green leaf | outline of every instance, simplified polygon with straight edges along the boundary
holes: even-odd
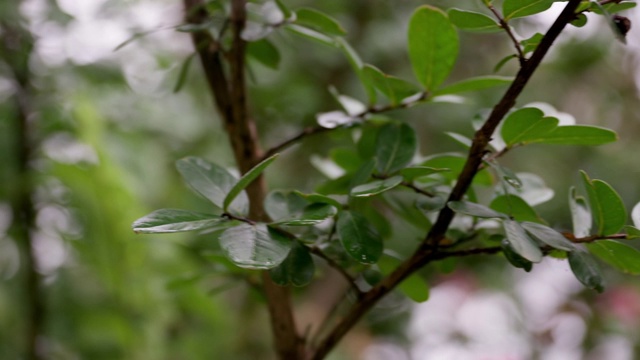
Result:
[[[501,241],[501,246],[503,253],[506,258],[514,267],[523,269],[527,272],[531,271],[533,264],[528,260],[519,255],[513,248],[510,243],[506,238]]]
[[[582,14],[577,14],[575,19],[570,22],[570,24],[576,27],[582,27],[586,25],[588,20],[586,15],[581,13]]]
[[[493,210],[483,205],[466,201],[450,201],[447,205],[449,208],[458,213],[483,218],[497,218],[508,219],[508,216],[502,213]]]
[[[229,206],[238,195],[257,178],[262,174],[262,173],[280,154],[275,154],[270,157],[264,160],[245,173],[239,180],[230,190],[225,198],[223,204],[223,208],[225,212]]]
[[[443,168],[437,168],[422,166],[411,166],[413,167],[408,167],[401,170],[400,169],[400,173],[406,181],[412,181],[417,178],[426,176],[437,173],[450,171],[449,169]]]
[[[173,92],[176,93],[180,91],[184,84],[190,68],[191,62],[195,56],[196,54],[197,53],[192,53],[186,58],[185,59],[181,66],[177,81],[175,86],[174,87]]]
[[[521,179],[513,171],[506,167],[501,166],[496,160],[490,160],[485,162],[490,165],[496,172],[502,181],[510,186],[515,189],[520,189],[523,187],[523,183]]]
[[[498,212],[509,215],[513,219],[519,221],[529,221],[537,223],[543,222],[542,220],[533,208],[520,197],[513,195],[500,195],[494,199],[489,206],[492,209]]]
[[[515,252],[524,258],[534,263],[537,263],[541,261],[543,256],[542,252],[534,240],[529,237],[519,223],[509,219],[503,221],[504,230],[509,244]]]
[[[544,117],[544,113],[539,108],[522,108],[510,114],[504,121],[501,131],[501,135],[503,139],[508,146],[512,146],[519,143],[528,143],[538,141],[556,128],[559,122],[556,118]]]
[[[385,179],[381,180],[377,180],[372,182],[357,186],[352,189],[350,195],[356,197],[368,197],[380,194],[384,192],[394,188],[400,184],[403,180],[402,176],[395,176]]]
[[[571,269],[574,274],[579,281],[588,288],[594,289],[599,292],[604,291],[604,281],[600,267],[592,256],[585,251],[581,250],[568,252],[568,258]]]
[[[500,32],[502,30],[499,24],[489,16],[480,13],[461,10],[453,8],[447,11],[450,21],[457,27],[462,30],[473,32],[486,33]]]
[[[325,203],[333,206],[337,208],[338,209],[342,208],[342,204],[338,201],[330,197],[320,194],[313,193],[311,194],[305,194],[298,191],[294,191],[294,193],[302,197],[311,203]]]
[[[500,60],[495,66],[493,70],[494,74],[495,73],[501,70],[503,66],[511,60],[513,59],[517,59],[519,57],[515,54],[510,54],[512,55],[508,55]]]
[[[532,15],[542,12],[550,8],[555,1],[556,0],[505,0],[503,3],[503,15],[505,20]]]
[[[591,146],[596,145],[601,145],[607,143],[617,141],[617,134],[612,130],[596,126],[578,125],[570,125],[568,126],[559,126],[539,140],[531,142],[550,144],[575,145],[587,145]]]
[[[383,94],[390,100],[391,104],[396,105],[404,99],[421,92],[419,87],[409,82],[393,76],[385,74],[374,66],[368,65],[364,65],[363,70],[364,75],[368,77],[375,88],[379,90]]]
[[[550,246],[556,249],[568,251],[572,251],[576,248],[574,244],[567,239],[559,232],[547,226],[538,223],[526,222],[522,222],[521,225],[530,235],[541,242]]]
[[[270,192],[265,199],[264,204],[265,210],[271,219],[278,220],[289,218],[295,214],[301,212],[310,203],[303,195],[296,192],[284,191],[278,190]]]
[[[429,297],[429,287],[425,280],[418,274],[414,273],[401,282],[398,286],[398,289],[405,295],[412,300],[419,303],[427,301]],[[383,274],[387,275],[393,272],[401,263],[401,261],[391,256],[384,255],[377,264]]]
[[[408,41],[409,56],[416,77],[427,91],[433,91],[447,78],[453,67],[457,58],[459,42],[457,32],[443,11],[434,7],[424,5],[415,10],[409,22]]]
[[[383,242],[381,237],[364,216],[354,212],[348,211],[343,211],[338,215],[337,230],[342,244],[347,253],[358,262],[366,264],[372,264],[377,262],[382,253],[383,247]]]
[[[236,178],[225,169],[217,165],[196,157],[188,157],[176,161],[176,167],[188,185],[197,193],[209,200],[219,208],[223,208],[224,201],[227,195],[236,183]],[[248,198],[245,193],[240,193],[236,200],[232,202],[230,208],[234,213],[243,215],[247,213],[248,209]]]
[[[626,209],[622,200],[615,190],[608,184],[601,180],[591,180],[585,172],[581,171],[584,184],[587,191],[591,212],[595,223],[598,235],[611,235],[616,233],[625,225],[627,217]]]
[[[137,220],[133,224],[133,230],[137,233],[168,233],[199,230],[215,228],[223,226],[230,221],[217,215],[208,214],[178,209],[159,209]]]
[[[295,241],[286,259],[278,266],[269,270],[269,274],[272,280],[278,285],[285,286],[290,284],[294,286],[304,286],[310,283],[313,278],[315,272],[315,268],[313,260],[307,248],[303,245]]]
[[[391,174],[403,168],[410,163],[417,149],[417,140],[415,132],[410,126],[404,123],[390,123],[384,125],[379,132],[376,144],[377,169],[382,174]]]
[[[602,235],[611,235],[616,233],[626,224],[627,214],[625,206],[619,194],[607,183],[601,180],[593,180],[592,183],[595,188],[599,203],[603,213]]]
[[[361,165],[358,170],[356,170],[351,179],[349,185],[351,189],[365,183],[369,181],[375,169],[376,165],[376,158],[372,158]]]
[[[336,36],[341,36],[346,34],[346,32],[339,22],[328,15],[317,10],[309,8],[303,8],[295,11],[297,16],[295,22],[295,23],[312,28],[324,34]]]
[[[637,228],[633,226],[625,226],[625,231],[627,235],[627,239],[635,239],[640,238],[640,229]]]
[[[522,45],[524,54],[527,54],[531,52],[536,51],[535,50],[541,41],[543,39],[544,35],[540,33],[535,34],[529,38],[521,41],[520,44]]]
[[[569,193],[569,203],[571,215],[572,217],[573,233],[576,237],[582,237],[589,236],[591,232],[592,220],[591,212],[590,212],[585,198],[577,194],[575,187],[571,187]]]
[[[612,240],[601,240],[596,242],[587,244],[589,251],[605,262],[623,272],[634,275],[640,275],[640,251],[628,245]]]
[[[558,119],[551,117],[544,117],[544,113],[540,109],[534,108],[522,108],[512,113],[506,118],[502,127],[501,134],[503,139],[508,146],[519,144],[541,143],[548,144],[577,145],[599,145],[610,142],[615,141],[617,137],[616,133],[611,130],[599,127],[580,125],[558,126]]]
[[[464,92],[477,91],[499,86],[505,86],[511,84],[513,77],[499,76],[478,76],[480,77],[469,78],[455,83],[439,89],[432,94],[436,96],[448,94],[455,94]]]
[[[273,44],[273,43],[266,39],[262,39],[260,40],[247,43],[247,55],[256,60],[267,67],[276,70],[280,62],[280,55],[277,48]]]
[[[274,225],[287,226],[310,226],[318,224],[333,216],[338,212],[334,206],[324,203],[315,203],[307,206],[299,213],[293,215],[293,217],[273,223]]]
[[[601,6],[608,14],[612,14],[633,8],[635,8],[637,4],[635,2],[627,1],[629,2],[611,3]],[[602,15],[604,14],[600,7],[595,4],[592,1],[590,11],[597,14]]]
[[[277,266],[285,260],[292,246],[292,242],[287,238],[275,230],[268,227],[264,224],[251,225],[247,223],[227,229],[220,236],[220,244],[226,255],[233,263],[242,268],[255,269],[269,269]]]

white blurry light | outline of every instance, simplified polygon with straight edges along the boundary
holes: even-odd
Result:
[[[65,40],[65,51],[70,60],[79,65],[84,65],[96,62],[114,56],[114,49],[128,38],[130,34],[119,23],[109,20],[93,19],[89,21],[72,21],[67,27],[67,32]]]
[[[336,179],[345,174],[345,171],[334,162],[332,160],[319,157],[318,155],[312,155],[310,159],[311,164],[319,171],[323,174],[330,179]]]
[[[35,44],[35,51],[39,58],[44,64],[45,69],[46,68],[62,66],[67,59],[67,54],[65,50],[65,40],[67,33],[63,27],[54,22],[45,22],[34,27],[33,31],[38,36],[38,40]]]
[[[546,327],[548,323],[561,306],[576,292],[582,289],[582,285],[576,280],[571,271],[567,261],[546,258],[539,264],[535,265],[530,273],[518,272],[519,278],[516,280],[515,291],[518,301],[522,303],[523,308],[523,312],[527,317],[526,321],[530,326],[534,330]]]
[[[563,313],[555,315],[550,321],[553,326],[551,332],[555,346],[563,348],[579,348],[583,342],[587,329],[584,319],[580,316],[574,313]]]
[[[90,19],[95,17],[106,0],[80,0],[82,1],[74,0],[57,0],[58,5],[63,11],[72,16],[79,19]]]
[[[428,347],[437,345],[452,336],[455,330],[455,312],[464,302],[469,295],[465,290],[453,284],[444,283],[433,288],[430,292],[430,296],[429,301],[415,305],[409,327],[409,335],[419,347],[424,346]]]
[[[33,23],[41,22],[45,20],[49,14],[50,8],[47,0],[24,0],[20,2],[20,12],[25,18],[29,20]]]
[[[155,93],[159,90],[166,75],[166,71],[162,70],[154,57],[147,53],[139,52],[136,57],[132,57],[124,65],[124,73],[128,84],[132,90],[138,93],[151,95]]]
[[[88,145],[80,143],[69,134],[61,132],[53,135],[46,139],[43,144],[43,148],[46,155],[57,162],[69,164],[87,163],[92,164],[97,164],[99,160],[97,155],[92,147]]]
[[[633,353],[634,344],[626,337],[619,335],[605,337],[588,355],[584,360],[599,360],[603,359],[620,360],[632,360],[636,359]]]
[[[511,344],[516,343],[511,338],[517,335],[513,330],[518,327],[517,321],[519,316],[516,306],[512,300],[504,294],[484,292],[476,294],[463,303],[456,313],[456,322],[461,332],[472,341],[488,344],[495,343],[499,346],[504,346],[503,342]]]
[[[36,218],[36,226],[44,232],[48,234],[68,233],[73,231],[73,226],[69,212],[63,207],[52,205],[47,205],[38,210]]]
[[[36,232],[32,239],[32,247],[35,254],[38,271],[45,275],[49,275],[56,271],[60,267],[64,264],[68,257],[68,251],[64,242],[60,237],[41,232]]]

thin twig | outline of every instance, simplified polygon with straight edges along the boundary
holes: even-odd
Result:
[[[418,187],[412,183],[407,181],[401,181],[400,185],[410,189],[419,194],[429,197],[433,197],[436,195],[426,190],[422,189]],[[372,177],[376,179],[382,179],[380,180],[388,179],[388,176],[381,175],[377,174],[373,174]]]
[[[466,162],[450,195],[448,201],[460,200],[468,190],[483,160],[489,142],[495,130],[508,112],[515,104],[516,100],[550,48],[563,29],[575,16],[575,11],[582,0],[570,0],[565,8],[544,36],[529,60],[524,63],[512,84],[495,107],[489,117],[475,135]],[[317,347],[311,358],[315,360],[323,359],[327,354],[362,317],[368,311],[383,297],[409,276],[432,260],[439,244],[444,237],[454,216],[453,210],[445,206],[439,213],[436,221],[422,243],[411,257],[399,265],[395,270],[362,296],[341,321],[336,324],[332,330]]]
[[[328,265],[339,273],[350,285],[355,291],[358,296],[359,297],[362,292],[356,285],[356,279],[352,276],[339,264],[334,260],[325,254],[320,248],[313,246],[308,247],[309,251],[313,254],[319,257],[325,261]]]
[[[594,235],[578,238],[575,237],[575,235],[568,233],[562,233],[566,238],[575,243],[589,243],[594,242],[598,240],[615,239],[627,239],[627,234],[623,234],[601,235]]]
[[[489,4],[488,7],[491,12],[492,12],[499,22],[500,27],[504,29],[508,36],[511,40],[517,52],[517,55],[521,66],[525,66],[524,65],[527,59],[524,54],[519,42],[516,38],[509,25],[507,22],[494,7],[493,5]]]
[[[262,161],[271,156],[278,153],[296,143],[307,137],[318,134],[330,131],[344,128],[342,125],[335,128],[328,128],[320,126],[314,126],[312,127],[308,127],[296,135],[268,149],[260,161]],[[353,119],[364,119],[369,115],[382,113],[405,108],[411,107],[423,101],[427,98],[428,94],[424,92],[410,102],[402,102],[398,104],[390,104],[382,106],[371,106],[360,113],[352,116]]]

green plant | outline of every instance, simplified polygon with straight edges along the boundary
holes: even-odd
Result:
[[[521,175],[499,163],[502,155],[530,144],[543,144],[592,146],[613,142],[617,136],[612,130],[586,125],[560,125],[558,119],[535,107],[515,108],[516,100],[566,25],[583,26],[589,11],[609,18],[616,35],[623,41],[629,19],[609,15],[636,5],[630,2],[570,0],[547,32],[518,41],[509,24],[548,9],[555,1],[505,0],[499,12],[490,1],[483,2],[494,17],[458,9],[441,10],[427,5],[416,8],[408,23],[408,53],[418,84],[388,74],[364,62],[342,36],[346,33],[336,20],[314,9],[289,10],[280,0],[258,4],[237,0],[227,2],[184,0],[187,23],[178,29],[190,33],[217,108],[223,119],[241,177],[236,177],[219,165],[192,156],[178,161],[176,166],[189,187],[213,204],[212,214],[173,209],[158,210],[134,222],[133,229],[140,233],[162,233],[184,231],[205,231],[210,238],[217,238],[229,271],[261,286],[269,309],[277,354],[281,359],[320,359],[325,357],[351,328],[382,298],[397,288],[416,301],[428,300],[428,283],[417,271],[441,260],[485,254],[501,254],[514,266],[528,271],[546,255],[567,259],[577,279],[588,287],[602,292],[604,285],[596,257],[627,273],[640,274],[640,252],[620,240],[640,237],[640,206],[631,211],[635,227],[627,224],[628,216],[621,198],[609,184],[581,173],[585,197],[572,188],[569,203],[574,228],[572,233],[561,233],[550,227],[532,206],[543,200],[531,194],[539,189]],[[263,152],[247,102],[246,63],[249,56],[269,67],[278,67],[279,54],[267,36],[283,29],[343,52],[363,86],[366,102],[333,92],[342,109],[317,114],[318,126],[304,129],[297,135]],[[470,139],[460,134],[450,134],[459,143],[463,153],[441,153],[417,157],[419,138],[412,126],[387,114],[413,106],[424,106],[449,96],[503,86],[508,88]],[[305,138],[340,130],[354,134],[351,149],[336,151],[332,160],[345,171],[344,176],[319,182],[313,194],[292,189],[269,191],[262,175],[284,150]],[[290,286],[305,286],[315,279],[315,256],[342,273],[358,300],[338,321],[330,317],[314,334],[302,334],[295,324]],[[456,61],[459,49],[458,30],[480,32],[505,32],[515,51],[496,66],[517,58],[520,67],[514,77],[478,76],[443,86]],[[408,256],[399,256],[389,249],[402,240],[394,238],[384,229],[392,223],[416,227],[425,235]],[[181,71],[179,90],[188,70],[190,56]],[[365,279],[371,287],[364,289],[355,280]],[[454,216],[466,220],[454,224]]]

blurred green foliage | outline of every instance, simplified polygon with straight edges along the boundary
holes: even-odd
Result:
[[[34,35],[34,49],[4,50],[0,64],[0,308],[0,359],[23,359],[28,308],[24,283],[27,276],[19,238],[10,224],[19,220],[10,208],[24,182],[19,176],[18,117],[14,68],[21,68],[27,80],[31,151],[31,195],[36,210],[33,248],[42,282],[39,293],[46,310],[38,348],[52,359],[205,359],[210,358],[263,359],[270,350],[270,338],[260,294],[241,281],[222,274],[221,265],[207,260],[221,249],[205,235],[134,235],[130,222],[156,208],[167,206],[209,212],[209,204],[189,192],[174,169],[174,161],[187,155],[197,155],[233,167],[227,139],[215,113],[198,64],[192,63],[180,92],[173,94],[183,61],[191,55],[189,36],[169,28],[180,23],[180,1],[92,1],[99,6],[92,16],[70,10],[70,2],[43,1],[1,2],[1,23]],[[536,208],[555,227],[570,229],[571,221],[566,201],[569,185],[579,182],[578,167],[618,189],[628,209],[640,198],[640,168],[636,154],[640,152],[640,114],[636,65],[639,57],[613,40],[610,33],[593,26],[589,37],[565,35],[523,95],[518,105],[542,101],[574,116],[582,123],[611,127],[621,135],[617,143],[600,148],[563,147],[551,154],[544,145],[533,145],[505,156],[501,163],[522,172],[537,172],[556,193],[555,199]],[[315,114],[338,108],[327,86],[363,100],[367,97],[341,53],[283,32],[276,32],[270,37],[281,57],[277,71],[254,61],[249,62],[251,110],[265,148],[277,144],[315,122]],[[405,39],[407,18],[420,1],[363,0],[337,1],[287,0],[291,9],[310,5],[336,17],[346,29],[348,40],[367,61],[387,73],[407,78],[411,72]],[[390,114],[412,124],[419,134],[421,154],[461,149],[458,144],[442,134],[447,130],[470,136],[478,108],[493,106],[503,90],[491,90],[468,95],[464,104],[439,103]],[[309,165],[310,156],[329,157],[332,150],[352,143],[350,132],[338,131],[306,139],[303,146],[287,150],[266,174],[272,189],[295,187],[312,193],[322,174]],[[496,63],[513,51],[505,34],[460,34],[460,55],[449,82],[491,73]],[[110,44],[107,34],[93,28],[93,41],[111,49],[85,61],[77,53],[81,44],[79,23],[107,21],[124,34],[161,29],[138,38],[115,53],[112,49],[128,37],[122,35]],[[402,338],[408,306],[397,306],[392,319],[384,308],[371,315],[371,333]],[[508,288],[510,282],[502,274],[505,264],[488,264],[475,259],[466,264],[488,288]],[[590,335],[612,329],[606,314],[595,313]],[[444,9],[459,6],[480,11],[483,5],[457,1],[433,1]],[[524,37],[545,29],[531,20],[518,27]],[[412,239],[421,235],[407,225],[393,235]],[[314,305],[314,289],[296,300]],[[511,76],[516,62],[506,65],[498,74]],[[408,253],[414,244],[398,244],[398,253]],[[630,34],[630,48],[637,51],[639,41]],[[134,17],[150,11],[145,21]],[[0,37],[9,34],[3,26]]]

